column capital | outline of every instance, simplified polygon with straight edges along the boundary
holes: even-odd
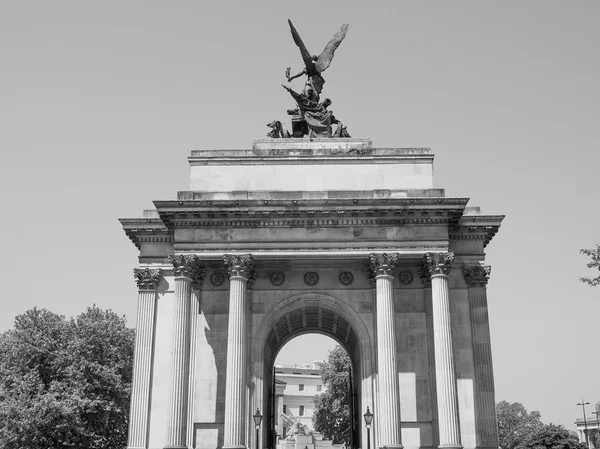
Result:
[[[476,287],[486,287],[491,271],[491,266],[480,266],[482,265],[469,266],[463,265],[462,270],[465,281],[469,288]]]
[[[197,289],[202,286],[205,271],[201,264],[201,260],[198,256],[170,255],[169,260],[172,264],[175,277],[189,277],[192,281],[192,287]]]
[[[143,269],[137,269],[137,268],[132,271],[134,271],[134,278],[138,286],[139,290],[156,290],[159,284],[161,276],[161,269],[152,269],[147,268]]]
[[[386,254],[388,253],[378,254],[373,253],[369,255],[369,278],[372,284],[374,284],[377,277],[382,276],[394,276],[396,271],[396,267],[399,260],[399,253],[394,253]]]
[[[431,288],[431,275],[429,270],[425,264],[425,262],[418,267],[418,271],[420,279],[424,288]]]
[[[256,279],[256,272],[253,254],[236,255],[226,254],[223,257],[224,263],[227,269],[230,278],[236,276],[247,278],[249,285]]]
[[[424,257],[424,267],[428,272],[430,276],[439,275],[448,275],[450,271],[451,267],[451,263],[454,259],[454,253],[427,253]]]

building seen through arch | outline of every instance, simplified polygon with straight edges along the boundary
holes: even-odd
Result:
[[[376,148],[368,139],[316,139],[256,139],[249,149],[191,151],[190,188],[170,200],[155,201],[153,210],[145,211],[140,218],[121,219],[124,230],[139,251],[139,263],[134,272],[139,290],[129,438],[129,448],[193,448],[210,449],[273,448],[276,440],[274,363],[279,350],[291,339],[309,332],[329,336],[345,348],[352,361],[352,448],[498,448],[498,442],[486,290],[490,269],[485,260],[485,250],[497,231],[504,216],[484,214],[465,197],[447,197],[444,190],[433,185],[433,154],[428,148]],[[369,443],[362,416],[368,406],[374,415]],[[253,416],[258,412],[263,417],[257,436]]]

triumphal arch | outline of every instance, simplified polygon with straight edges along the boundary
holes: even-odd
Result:
[[[373,412],[372,447],[437,447],[498,448],[486,289],[490,269],[484,264],[485,248],[499,228],[503,216],[481,214],[479,208],[467,206],[468,198],[445,197],[444,190],[433,186],[433,153],[427,148],[376,148],[366,138],[256,139],[250,149],[191,151],[190,191],[178,192],[176,200],[155,201],[155,210],[145,211],[142,218],[121,219],[125,232],[139,249],[139,268],[134,269],[139,291],[129,448],[189,448],[255,447],[252,415],[258,408],[264,417],[260,432],[260,448],[274,447],[273,362],[280,348],[293,337],[312,331],[330,336],[346,348],[352,358],[354,395],[353,446],[367,448],[362,415],[368,406]]]
[[[467,206],[468,198],[449,197],[433,183],[433,154],[428,148],[377,148],[367,139],[353,138],[331,110],[332,100],[320,98],[325,81],[322,77],[349,28],[344,24],[318,56],[311,56],[291,21],[289,30],[306,66],[297,76],[286,70],[287,82],[306,76],[301,93],[285,85],[296,107],[287,111],[291,118],[291,133],[276,119],[266,139],[256,139],[249,149],[191,151],[190,190],[178,192],[176,199],[154,202],[155,207],[140,218],[120,220],[126,233],[139,250],[139,266],[134,272],[139,290],[128,448],[272,449],[275,445],[276,392],[273,369],[276,354],[292,338],[309,332],[329,335],[346,349],[352,360],[350,441],[353,448],[497,448],[498,442],[486,291],[490,268],[485,265],[485,248],[499,228],[503,216],[482,214],[478,207]],[[369,408],[373,413],[372,441],[362,425],[362,414]],[[264,419],[255,441],[253,416],[257,409]]]

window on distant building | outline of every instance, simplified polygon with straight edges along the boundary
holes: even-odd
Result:
[[[285,403],[283,406],[283,413],[286,414],[287,414],[287,407]]]
[[[304,384],[299,384],[299,391],[304,391]]]
[[[304,405],[300,405],[299,408],[299,416],[304,416]]]
[[[321,392],[322,390],[322,385],[317,385],[317,392]]]

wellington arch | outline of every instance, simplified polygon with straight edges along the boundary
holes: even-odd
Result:
[[[292,338],[309,332],[331,336],[347,350],[352,360],[353,448],[367,448],[367,436],[362,417],[368,406],[374,415],[369,444],[375,448],[498,448],[498,440],[486,290],[490,269],[485,262],[485,249],[499,229],[503,215],[485,215],[465,197],[446,197],[443,189],[433,187],[433,152],[427,148],[376,148],[368,138],[258,138],[246,149],[222,150],[192,150],[190,158],[190,188],[170,200],[153,201],[155,208],[136,218],[120,219],[125,232],[139,250],[139,262],[133,273],[139,289],[128,448],[233,448],[274,449],[274,415],[280,412],[274,404],[273,364],[279,350]],[[253,414],[258,409],[264,416],[256,448]]]

